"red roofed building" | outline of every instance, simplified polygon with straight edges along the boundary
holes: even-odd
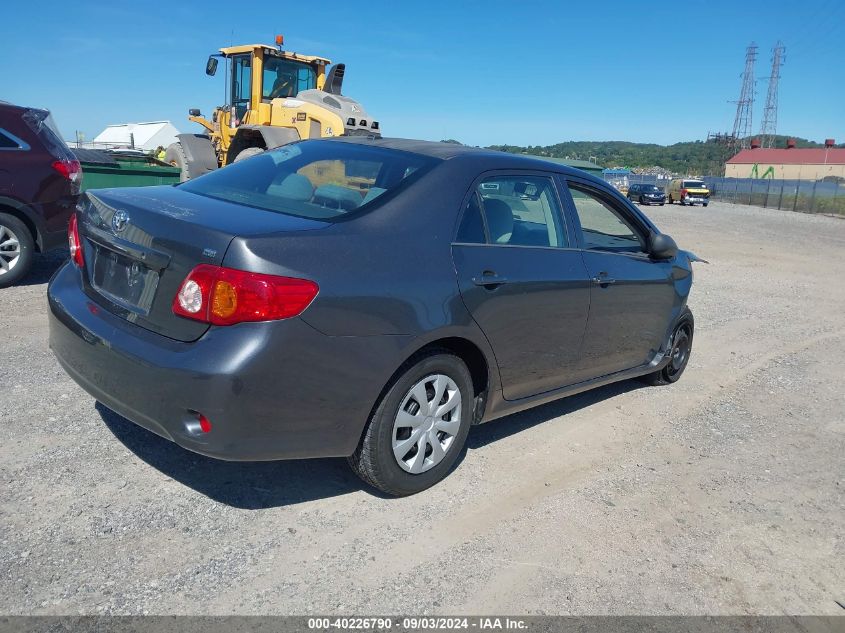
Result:
[[[821,148],[801,148],[789,147],[785,149],[773,149],[755,148],[743,150],[727,161],[725,168],[725,177],[742,178],[760,178],[771,177],[777,179],[819,180],[831,176],[845,178],[845,148],[832,147],[832,140],[830,146]]]

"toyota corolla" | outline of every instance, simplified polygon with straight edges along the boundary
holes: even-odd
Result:
[[[83,196],[69,226],[70,261],[56,273],[48,289],[51,347],[68,374],[101,403],[135,423],[190,450],[227,461],[343,456],[366,482],[394,496],[416,493],[443,479],[458,460],[471,426],[617,380],[642,377],[655,384],[671,384],[683,374],[691,351],[694,323],[687,305],[694,259],[610,186],[584,172],[532,158],[442,143],[346,137],[290,144],[177,186],[92,191]]]

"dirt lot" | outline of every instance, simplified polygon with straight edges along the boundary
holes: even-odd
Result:
[[[845,221],[716,203],[707,208],[655,207],[647,211],[663,229],[712,264],[698,266],[691,302],[697,325],[694,353],[685,377],[675,387],[650,388],[628,381],[473,429],[465,458],[447,480],[421,495],[399,500],[382,498],[362,486],[341,460],[230,464],[199,457],[154,436],[98,406],[62,372],[46,345],[45,282],[62,257],[43,258],[30,284],[0,292],[0,614],[153,613],[383,613],[842,614],[845,601],[845,316]]]

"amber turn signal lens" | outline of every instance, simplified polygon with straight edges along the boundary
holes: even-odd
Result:
[[[229,318],[237,311],[238,301],[237,292],[233,285],[226,281],[218,280],[215,285],[213,294],[211,310],[212,314],[221,318]]]

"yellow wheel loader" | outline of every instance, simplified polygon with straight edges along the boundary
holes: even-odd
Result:
[[[330,67],[329,59],[282,50],[283,39],[277,35],[276,46],[257,44],[221,48],[219,53],[209,56],[205,74],[212,76],[216,74],[220,58],[225,61],[227,104],[214,109],[210,118],[203,117],[198,109],[189,110],[189,119],[205,128],[205,134],[179,134],[177,142],[167,148],[164,161],[181,168],[181,180],[185,181],[234,162],[273,148],[302,139],[348,135],[380,135],[379,123],[371,118],[359,103],[341,94],[345,67],[342,63]]]

